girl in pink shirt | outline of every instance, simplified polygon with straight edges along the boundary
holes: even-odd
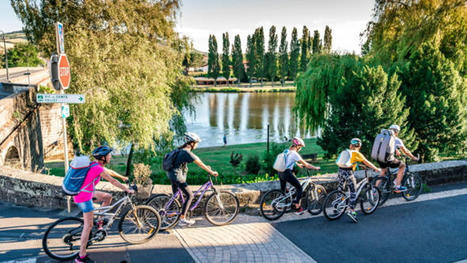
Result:
[[[95,198],[97,202],[101,202],[103,207],[111,204],[112,198],[111,194],[98,191],[95,191],[95,187],[102,177],[113,185],[129,193],[135,192],[113,178],[110,174],[105,171],[104,166],[110,162],[111,158],[111,153],[113,149],[107,146],[100,146],[93,151],[92,154],[96,161],[91,163],[91,167],[87,174],[86,178],[83,184],[84,186],[83,191],[74,197],[74,201],[83,213],[84,224],[80,242],[80,252],[75,259],[74,263],[88,263],[93,262],[86,253],[86,247],[93,224],[93,204],[92,199]]]

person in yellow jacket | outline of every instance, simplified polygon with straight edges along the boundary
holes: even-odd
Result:
[[[349,149],[345,150],[341,152],[337,161],[335,162],[338,166],[338,173],[339,189],[344,190],[344,184],[348,185],[350,192],[350,196],[349,209],[346,214],[356,223],[358,222],[356,215],[355,208],[357,196],[356,195],[356,180],[354,174],[354,172],[358,164],[358,163],[362,163],[374,170],[380,172],[381,170],[375,166],[364,157],[364,155],[359,152],[362,145],[361,139],[357,138],[353,138],[350,142]]]

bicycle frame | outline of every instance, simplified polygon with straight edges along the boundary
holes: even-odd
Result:
[[[189,210],[192,211],[198,206],[202,199],[205,193],[212,188],[216,193],[217,193],[216,189],[215,189],[211,179],[203,185],[196,191],[194,192],[194,196],[198,196],[196,202],[192,204]],[[176,193],[172,196],[165,206],[165,209],[168,209],[174,201],[177,198],[182,200],[182,205],[185,201],[185,198],[182,193],[182,192],[179,188]],[[218,200],[220,205],[222,205],[222,203]]]
[[[291,206],[291,203],[289,203],[285,202],[285,205],[280,205],[281,204],[283,204],[283,201],[287,199],[292,197],[292,196],[296,191],[296,190],[293,186],[289,192],[284,195],[274,200],[273,203],[278,203],[279,205],[276,207],[283,208],[287,208]],[[302,179],[300,180],[301,186],[303,190],[305,193],[306,195],[306,191],[305,191],[310,185],[314,185],[314,184],[311,180],[311,178],[307,177],[309,178]],[[314,199],[315,198],[317,198],[316,193],[316,187],[314,192],[313,190]]]
[[[366,169],[365,172],[365,178],[363,179],[355,185],[356,190],[357,188],[356,194],[357,198],[359,196],[365,185],[369,183],[369,179]],[[346,192],[345,190],[346,195],[346,199],[350,197],[350,191],[348,188]],[[342,190],[343,192],[346,187],[347,186],[345,182]]]
[[[134,208],[134,204],[133,203],[128,195],[127,195],[122,198],[112,205],[108,206],[102,206],[94,209],[94,215],[97,216],[110,217],[109,222],[106,224],[105,229],[106,230],[112,225],[116,218],[118,220],[117,216],[120,212],[123,206],[129,204],[132,206],[132,210]],[[118,207],[114,213],[107,213],[111,210],[117,206],[119,206]]]

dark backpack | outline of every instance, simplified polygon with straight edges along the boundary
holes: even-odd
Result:
[[[93,167],[98,165],[98,163],[91,163],[88,156],[76,156],[72,161],[70,165],[67,173],[63,181],[62,186],[63,192],[67,195],[73,196],[78,194],[81,192],[90,192],[83,189],[96,182],[97,177],[91,182],[84,186],[83,185],[88,172]]]
[[[176,157],[177,159],[178,153],[181,151],[178,149],[176,149],[166,154],[164,157],[162,167],[163,165],[163,170],[168,171],[172,170],[174,168]]]

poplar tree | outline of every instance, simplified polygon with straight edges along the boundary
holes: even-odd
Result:
[[[214,85],[217,86],[217,79],[219,76],[220,71],[220,67],[217,42],[215,35],[213,35],[212,34],[209,48],[208,63],[208,76],[214,79]]]
[[[289,79],[294,81],[296,77],[298,72],[298,61],[300,53],[300,44],[298,40],[298,36],[297,29],[294,27],[292,31],[292,35],[290,45],[290,50],[289,71]]]
[[[247,74],[250,85],[251,87],[252,79],[255,75],[256,62],[255,51],[255,35],[253,34],[252,36],[248,35],[247,39],[246,58],[248,62]]]
[[[304,25],[303,30],[301,42],[301,50],[300,67],[300,71],[304,72],[306,69],[308,62],[308,48],[309,32],[308,28],[305,26]]]
[[[316,30],[314,31],[313,42],[313,54],[320,54],[321,52],[321,42],[320,35],[318,30]]]
[[[266,55],[265,66],[267,75],[272,82],[272,86],[274,86],[275,76],[276,78],[277,64],[277,53],[276,51],[278,43],[278,37],[276,33],[276,27],[272,25],[269,32],[269,36],[268,51]]]
[[[222,74],[226,79],[229,84],[230,74],[231,72],[230,67],[231,63],[230,59],[229,50],[230,44],[228,32],[227,32],[223,34],[223,45],[222,64]]]
[[[237,79],[237,82],[239,86],[241,84],[239,83],[245,79],[245,70],[243,62],[243,56],[242,52],[240,35],[236,35],[235,37],[234,44],[232,47],[232,59],[233,71],[234,75]]]
[[[287,37],[287,31],[285,25],[282,29],[281,36],[281,41],[279,49],[279,63],[281,80],[282,86],[284,86],[285,78],[287,77],[288,73],[288,48],[288,44],[286,39]]]
[[[332,46],[332,30],[326,24],[324,36],[323,52],[329,54],[331,52]]]
[[[264,32],[263,27],[261,27],[256,30],[255,35],[254,41],[255,45],[255,76],[260,79],[261,83],[261,86],[263,86],[263,79],[266,75],[267,68],[265,66],[265,45]]]

